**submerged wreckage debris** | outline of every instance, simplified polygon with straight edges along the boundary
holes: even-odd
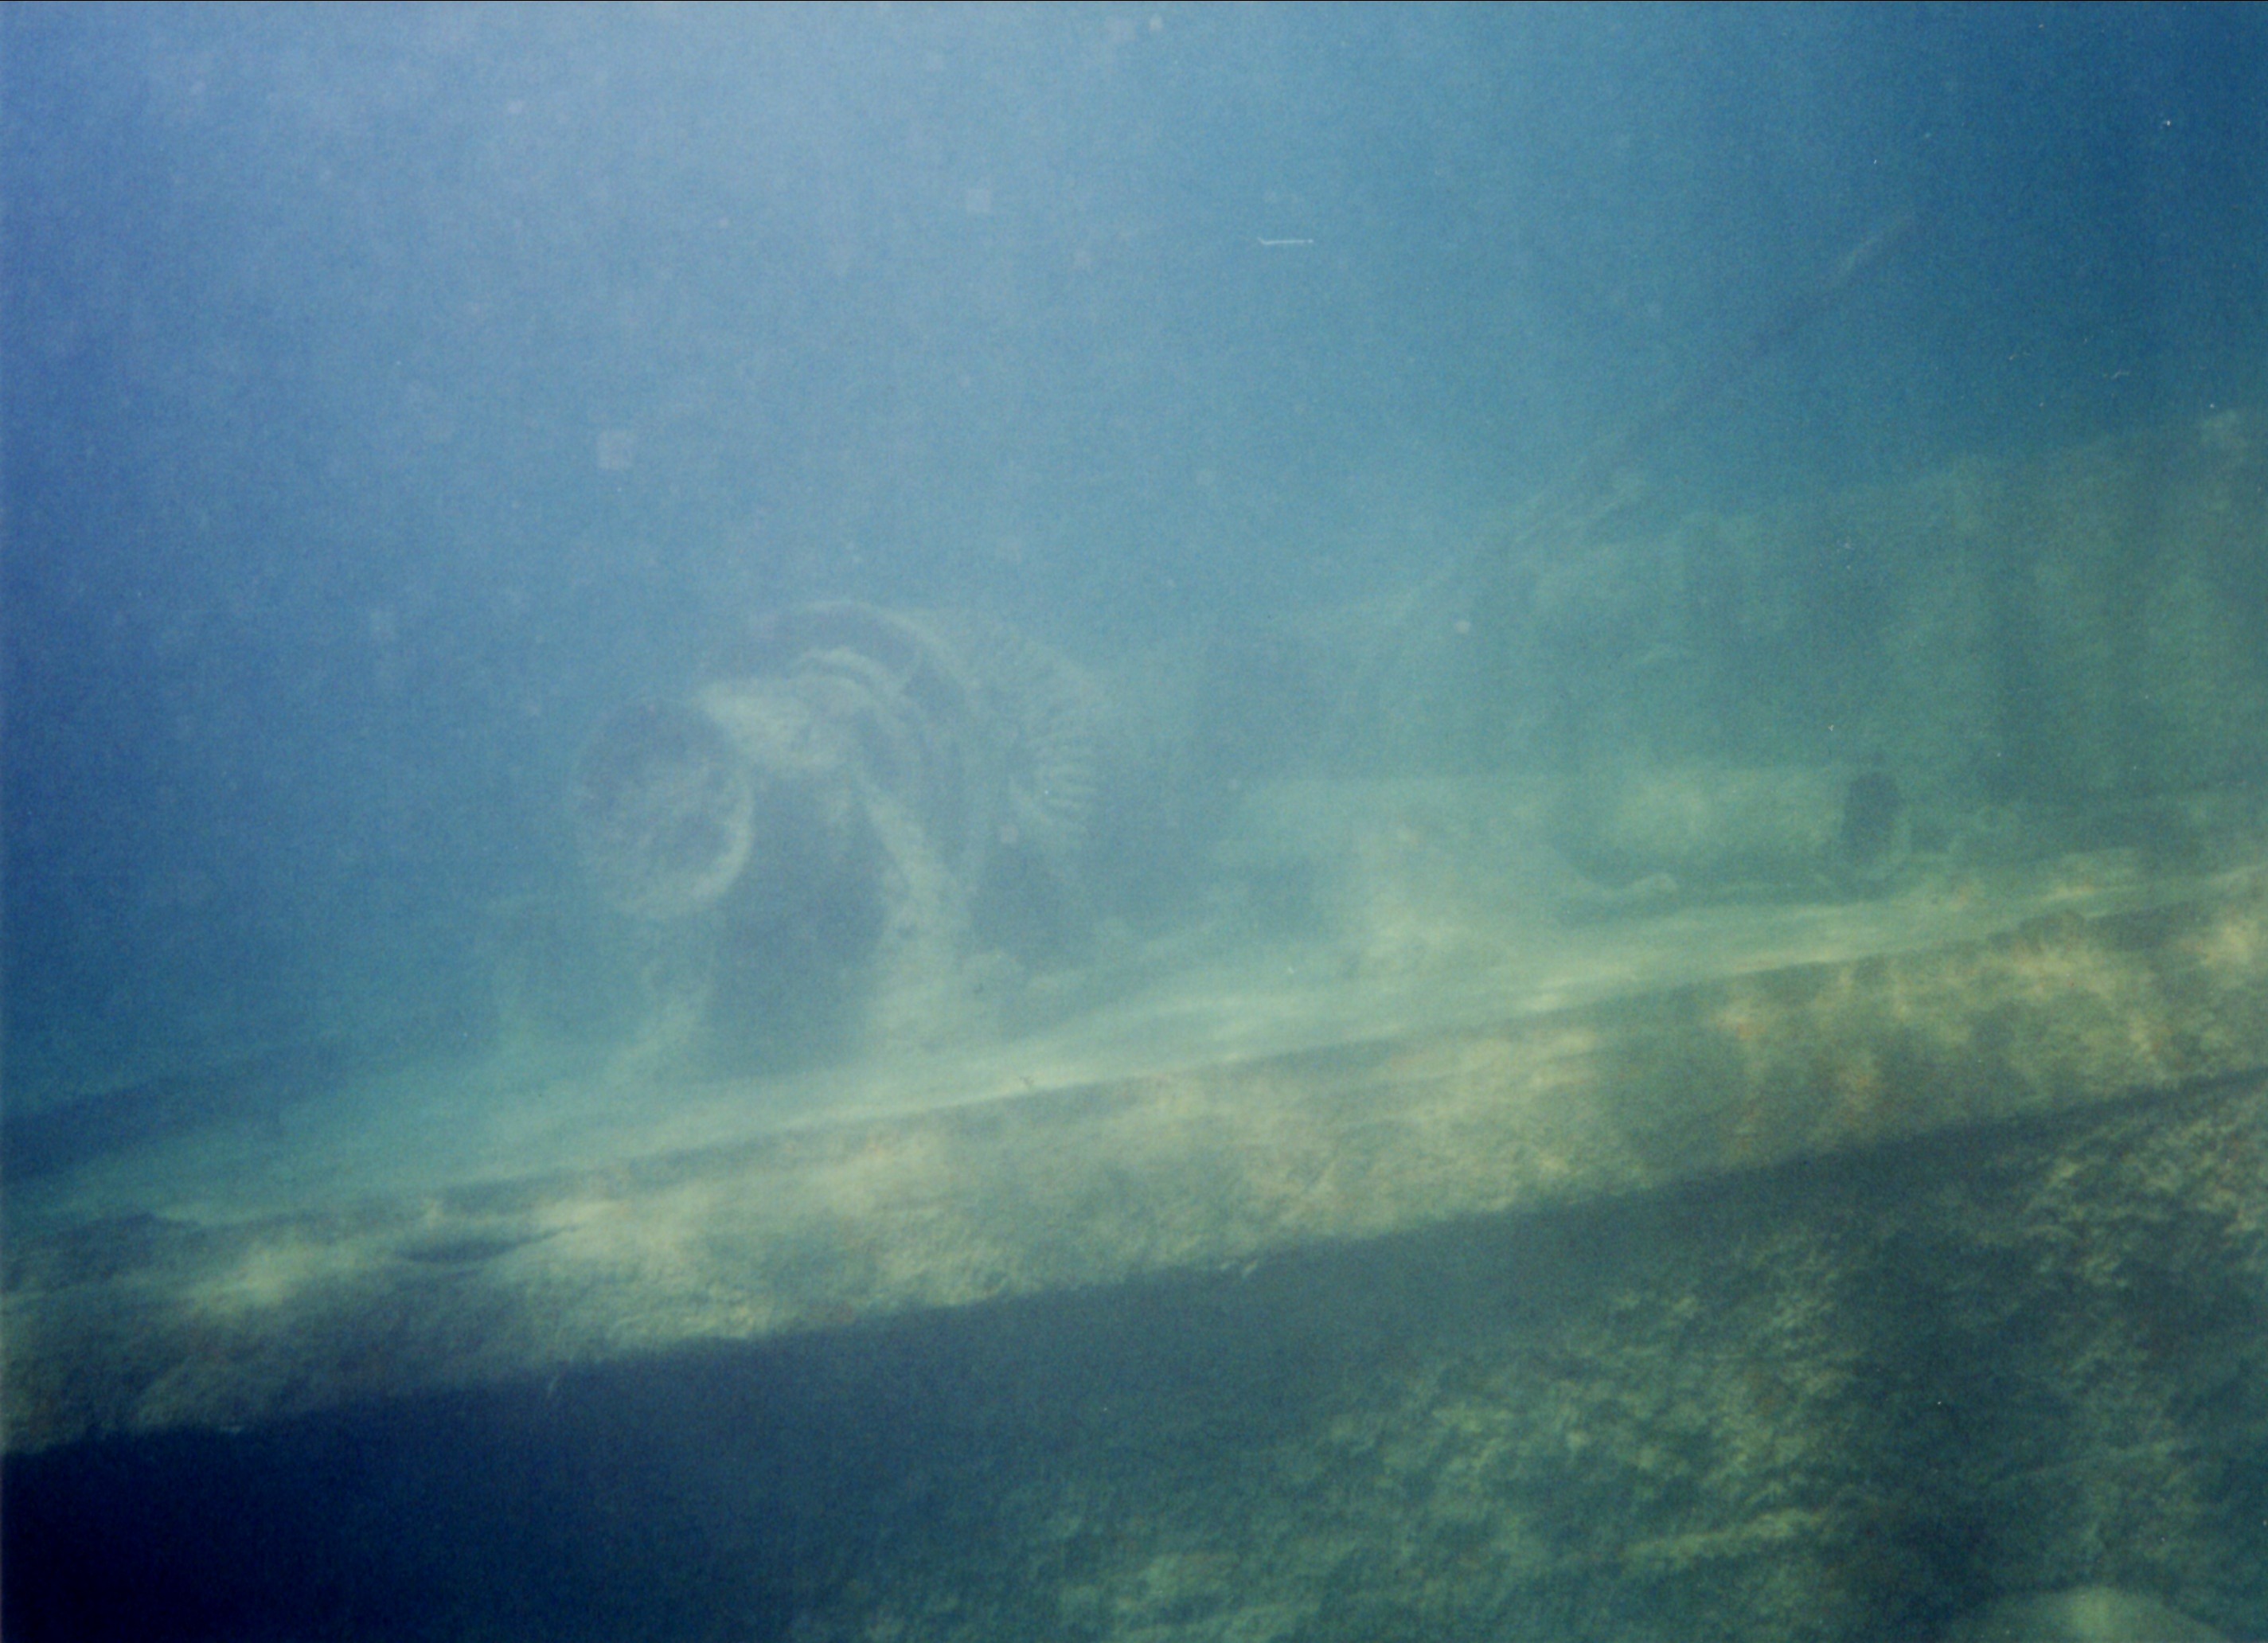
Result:
[[[1886,771],[1799,766],[1685,765],[1634,768],[1567,784],[1554,819],[1553,842],[1575,868],[1603,886],[1618,888],[1664,877],[1679,895],[1837,897],[1887,885],[1907,857],[1911,834],[1899,786]]]
[[[843,601],[795,608],[755,624],[724,674],[687,702],[634,704],[604,721],[585,747],[572,799],[583,858],[608,902],[637,920],[691,933],[703,951],[678,973],[709,1016],[731,1015],[727,1037],[753,1047],[823,1020],[867,1036],[929,1038],[957,1031],[980,982],[968,968],[987,946],[1006,954],[1041,942],[1081,895],[1102,698],[1094,681],[1064,657],[1001,625],[966,615],[903,613]]]

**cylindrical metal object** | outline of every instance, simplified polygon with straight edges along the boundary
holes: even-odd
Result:
[[[1682,890],[1778,888],[1859,891],[1877,886],[1896,871],[1907,851],[1907,828],[1903,800],[1895,780],[1883,771],[1814,767],[1684,764],[1579,778],[1569,787],[1555,821],[1555,844],[1581,873],[1611,887],[1668,874]]]
[[[622,710],[607,718],[587,745],[578,772],[572,803],[581,853],[606,899],[622,910],[645,919],[684,917],[716,903],[740,876],[755,844],[755,798],[749,762],[715,718],[690,705],[648,702]]]

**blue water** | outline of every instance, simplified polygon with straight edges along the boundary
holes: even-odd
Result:
[[[1945,605],[1997,629],[1926,653],[1998,659],[1944,685],[1877,665],[1917,579],[1864,541],[1707,567],[1661,608],[1722,620],[1697,662],[1630,613],[1656,559],[1577,555],[1598,499],[1636,475],[1635,533],[2173,428],[2252,475],[2268,391],[2268,6],[1189,7],[0,9],[0,1050],[9,1189],[55,1214],[28,1244],[51,1337],[161,1293],[133,1264],[280,1203],[324,1216],[440,1165],[483,1178],[593,1163],[652,1116],[593,1079],[587,1126],[549,1156],[542,1078],[495,1049],[511,976],[541,961],[549,1049],[617,1050],[641,1032],[643,939],[594,891],[569,800],[594,730],[632,703],[683,704],[755,618],[816,600],[980,613],[1162,702],[1191,674],[1263,709],[1174,709],[1225,812],[1273,775],[1331,769],[1344,719],[1385,701],[1366,775],[1475,783],[1435,834],[1288,804],[1261,817],[1316,853],[1355,837],[1489,927],[1495,799],[1552,762],[1687,739],[1763,764],[1872,759],[1814,733],[1878,677],[1904,681],[1940,801],[2036,817],[2166,794],[2088,760],[2161,720],[2192,740],[2156,763],[2257,819],[2268,702],[2241,527],[2068,560],[2161,604],[2095,623],[2084,590],[2032,621],[2057,546],[2014,542]],[[2134,1107],[2072,1143],[2010,1131],[1652,1197],[703,1352],[10,1458],[10,1625],[33,1637],[791,1637],[1924,1636],[2110,1523],[2100,1566],[2256,1615],[2268,1446],[2246,1371],[2264,1333],[2240,1192],[2252,1155]],[[1626,1541],[1683,1507],[1634,1494],[1743,1442],[1849,1432],[1792,1460],[1727,1459],[1859,1535],[1778,1582],[1775,1631],[1690,1546],[1674,1579]],[[1238,916],[1279,935],[1325,894],[1265,858],[1231,892],[1133,858],[1110,905],[1050,903],[1032,1016],[1125,997],[1078,969]],[[101,1408],[245,1396],[299,1408],[287,1341],[275,1363],[93,1364]],[[239,1121],[168,1198],[133,1158],[78,1204],[69,1171],[223,1112]],[[1436,640],[1550,608],[1528,652],[1399,681],[1417,608]],[[2189,680],[2198,709],[2080,724],[2105,655],[2129,678]],[[1351,632],[1349,712],[1312,711],[1289,633]],[[802,992],[757,955],[730,978],[777,1017],[851,1012],[822,974]],[[429,1301],[536,1232],[404,1251]],[[368,1386],[420,1372],[416,1308],[370,1320]],[[2128,1351],[2085,1401],[2066,1343]],[[780,950],[857,959],[883,917],[861,925]],[[1595,899],[1645,893],[1647,863],[1607,862]],[[1526,1565],[1487,1538],[1524,1512],[1543,1526]],[[2085,1456],[2102,1499],[2056,1499],[2070,1456]],[[1418,895],[1376,927],[1425,951]],[[489,1077],[387,1079],[423,1057]],[[1419,1592],[1434,1623],[1361,1607]],[[488,1131],[454,1102],[502,1090]]]
[[[478,910],[503,895],[560,894],[575,873],[561,802],[579,739],[607,706],[683,689],[741,614],[817,595],[975,606],[1072,645],[1234,625],[1423,579],[1604,438],[1719,365],[1883,223],[1914,214],[1896,255],[1648,459],[1651,480],[1680,509],[1882,476],[2260,397],[2264,329],[2264,25],[2251,9],[1077,10],[1073,11],[11,10],[5,21],[6,1023],[18,1087],[94,1086],[149,1064],[415,1016],[470,986]]]

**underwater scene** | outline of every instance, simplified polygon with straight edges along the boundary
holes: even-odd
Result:
[[[1100,5],[11,7],[0,13],[0,1633],[18,1640],[732,1639],[739,1643],[1897,1643],[2268,1639],[2268,7]]]

